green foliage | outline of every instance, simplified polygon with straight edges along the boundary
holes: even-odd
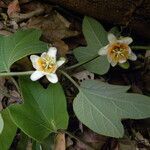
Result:
[[[129,62],[128,61],[124,63],[119,63],[119,66],[124,69],[128,69],[130,66]]]
[[[52,133],[53,134],[50,134],[47,138],[43,140],[41,144],[42,150],[53,150],[54,149],[55,139],[56,135]]]
[[[37,82],[33,82],[28,78],[21,77],[19,81],[24,103],[20,104],[11,105],[0,114],[0,149],[8,150],[16,133],[17,127],[21,129],[23,133],[21,133],[23,138],[18,145],[19,149],[25,148],[29,137],[34,138],[33,149],[53,149],[54,139],[55,132],[60,129],[66,129],[68,125],[68,116],[65,96],[62,88],[60,84],[51,84],[45,89]],[[100,134],[113,137],[122,137],[124,133],[123,125],[120,120],[129,118],[132,119],[140,119],[150,117],[150,109],[149,111],[150,101],[149,97],[137,94],[127,93],[129,86],[123,86],[111,85],[95,80],[84,80],[79,88],[79,93],[73,103],[74,112],[82,123],[94,131]],[[0,72],[9,72],[7,73],[1,73],[1,75],[11,75],[10,68],[16,61],[31,54],[43,52],[47,50],[47,46],[44,42],[38,41],[41,35],[41,31],[31,29],[29,30],[19,31],[10,36],[0,36]],[[79,62],[79,64],[91,59],[83,66],[91,72],[102,75],[108,72],[110,65],[107,59],[107,56],[98,56],[98,50],[108,44],[107,33],[101,24],[95,20],[89,17],[85,17],[83,23],[83,32],[87,42],[87,47],[80,47],[75,49],[74,52],[75,56]],[[78,87],[78,86],[68,74],[62,71],[59,71],[64,75]],[[129,63],[127,62],[123,64],[119,64],[121,68],[128,69],[129,67]],[[120,34],[117,28],[112,28],[111,32],[118,35]]]
[[[66,108],[66,100],[61,86],[59,83],[55,84],[50,84],[47,89],[45,89],[38,83],[33,82],[25,78],[21,78],[20,83],[23,95],[24,100],[24,104],[20,105],[16,105],[12,106],[9,108],[11,116],[16,125],[29,136],[33,138],[38,141],[42,141],[45,138],[52,132],[56,132],[56,130],[61,129],[66,129],[68,124],[68,116]]]
[[[80,91],[76,98],[75,98],[73,106],[74,106],[74,110],[77,116],[81,122],[82,122],[91,129],[96,132],[107,136],[118,137],[122,137],[124,132],[123,127],[121,123],[121,119],[128,119],[126,118],[135,119],[140,119],[150,117],[150,98],[142,95],[129,93],[124,93],[130,88],[127,86],[123,86],[109,85],[109,84],[94,80],[87,80],[82,83],[79,91]]]
[[[1,112],[2,118],[3,116],[4,123],[4,127],[2,133],[0,135],[0,149],[3,150],[8,150],[12,142],[14,137],[15,137],[17,128],[16,126],[12,121],[10,117],[9,112],[6,108],[5,110]]]
[[[121,32],[119,31],[118,27],[115,27],[111,28],[109,32],[113,34],[117,37],[120,37],[121,36]]]
[[[4,126],[4,122],[1,114],[0,115],[0,134],[2,131]]]
[[[28,30],[24,30],[19,31],[12,35],[8,36],[0,36],[0,72],[4,72],[5,71],[9,72],[10,70],[11,65],[18,60],[28,55],[35,53],[37,53],[45,51],[47,49],[47,45],[43,42],[39,41],[39,39],[41,35],[41,31],[32,29]]]
[[[101,24],[97,21],[89,17],[85,17],[83,23],[83,31],[85,38],[87,42],[87,47],[80,47],[75,49],[74,52],[75,56],[79,62],[82,62],[90,59],[97,55],[98,55],[98,53],[99,49],[108,44],[107,35],[107,33]],[[85,68],[90,71],[94,73],[100,74],[104,74],[108,71],[110,66],[108,61],[106,57],[107,56],[102,56],[95,59],[84,65]]]

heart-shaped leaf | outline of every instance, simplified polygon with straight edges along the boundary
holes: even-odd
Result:
[[[44,89],[40,84],[36,82],[36,83],[22,77],[20,83],[24,99],[24,104],[11,106],[9,109],[10,111],[11,116],[13,120],[21,130],[31,137],[39,141],[40,141],[46,137],[52,132],[56,132],[56,130],[61,129],[66,129],[68,124],[68,116],[67,112],[65,95],[64,94],[61,86],[59,83],[55,84],[50,84],[47,89]]]
[[[109,84],[94,80],[85,80],[81,85],[79,94],[77,96],[74,101],[73,107],[76,114],[80,121],[82,122],[91,129],[96,132],[107,136],[118,137],[122,137],[124,132],[123,127],[121,123],[121,119],[128,119],[126,118],[135,119],[140,119],[150,117],[150,98],[146,96],[138,94],[126,93],[125,92],[130,88],[127,86],[123,86],[109,85]]]
[[[41,35],[41,31],[33,29],[28,29],[30,30],[21,30],[12,35],[8,36],[0,36],[0,72],[4,72],[5,71],[9,72],[10,70],[11,65],[18,60],[26,56],[31,54],[36,53],[42,52],[47,49],[47,44],[46,44],[43,42],[39,41],[39,39]]]
[[[1,114],[4,122],[4,126],[2,131],[0,135],[0,149],[4,150],[8,150],[10,146],[12,143],[14,137],[15,137],[17,129],[17,127],[12,121],[10,117],[9,113],[10,112],[6,109],[2,111]]]
[[[97,21],[89,17],[85,17],[83,23],[83,31],[85,38],[87,42],[87,47],[81,47],[77,48],[74,50],[74,54],[77,59],[79,62],[83,62],[87,60],[91,59],[98,54],[99,49],[108,44],[107,35],[107,33],[101,24]],[[94,73],[100,74],[104,74],[108,71],[110,66],[108,61],[106,57],[104,56],[102,56],[95,59],[84,65],[85,68],[90,71]]]

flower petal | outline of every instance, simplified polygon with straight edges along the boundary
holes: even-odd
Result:
[[[114,34],[110,33],[108,35],[108,39],[109,43],[114,43],[118,40],[117,39]]]
[[[39,58],[40,57],[36,55],[32,55],[31,54],[30,59],[34,68],[37,69],[37,67],[38,69],[37,62]]]
[[[112,58],[107,55],[108,62],[114,67],[116,64],[117,66],[117,62],[112,60]]]
[[[131,48],[128,46],[128,53],[131,54],[132,52]]]
[[[43,73],[39,71],[35,71],[35,73],[34,71],[30,77],[31,80],[34,81],[38,80],[39,79],[45,75]]]
[[[119,62],[120,64],[121,62],[121,64],[126,62],[128,60],[124,59],[120,59]]]
[[[108,49],[108,45],[106,46],[101,48],[98,52],[99,55],[107,55]]]
[[[111,64],[113,67],[117,65],[117,62],[112,61]]]
[[[56,58],[57,49],[54,47],[50,47],[47,53],[49,56],[54,58],[55,60]]]
[[[129,59],[134,61],[138,58],[137,57],[132,51],[130,55],[129,54]]]
[[[45,52],[44,51],[41,55],[42,58],[46,58],[44,57],[48,54]]]
[[[133,39],[130,37],[123,37],[118,40],[119,43],[123,43],[128,45],[133,42]]]
[[[57,64],[57,68],[61,66],[61,65],[65,63],[66,59],[63,57],[62,57],[55,63]]]
[[[111,63],[112,61],[111,56],[110,58],[108,54],[107,56],[108,62]]]
[[[46,76],[48,80],[52,83],[57,83],[58,82],[58,78],[56,74],[54,73],[50,73],[52,74],[46,75]]]

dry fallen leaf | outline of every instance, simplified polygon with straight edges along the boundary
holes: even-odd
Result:
[[[62,16],[57,12],[55,11],[51,11],[51,13],[49,15],[43,16],[34,17],[30,19],[27,25],[28,28],[34,28],[41,29],[43,32],[43,40],[47,42],[51,43],[57,47],[60,51],[61,56],[62,55],[65,55],[68,50],[69,50],[67,45],[62,41],[61,40],[66,38],[73,37],[78,35],[78,33],[77,31],[73,31],[68,27],[70,27],[70,23]]]
[[[73,77],[77,78],[81,83],[82,81],[91,79],[94,80],[94,74],[86,70],[73,74]]]
[[[0,8],[6,8],[7,7],[6,3],[1,0],[0,1]]]
[[[63,133],[58,133],[55,140],[55,148],[53,149],[58,150],[66,150],[65,138],[65,134]]]
[[[11,69],[19,71],[29,70],[33,70],[33,67],[29,58],[27,57],[22,58],[21,60],[19,60],[12,65]]]
[[[13,0],[13,1],[9,3],[7,11],[8,16],[10,17],[14,14],[20,12],[20,8],[18,0]]]
[[[136,132],[138,133],[135,133],[136,139],[137,140],[141,143],[142,143],[147,146],[150,147],[150,143],[148,139],[144,138],[142,134],[140,132]]]
[[[0,111],[3,109],[2,100],[4,97],[5,96],[6,96],[8,91],[7,90],[7,89],[4,84],[5,84],[5,78],[4,77],[0,77]]]
[[[29,2],[33,0],[19,0],[19,1],[20,4],[24,4]]]
[[[47,39],[49,41],[55,41],[55,40],[67,38],[72,36],[76,36],[77,34],[77,32],[75,31],[71,31],[67,26],[66,28],[66,24],[59,18],[61,17],[58,17],[58,13],[54,12],[50,13],[52,14],[42,17],[44,16],[35,17],[30,19],[27,26],[29,27],[27,28],[35,28],[43,30],[43,34],[45,39]]]
[[[81,136],[78,136],[79,137],[79,139],[82,139],[82,141],[84,141],[85,143],[81,142],[81,141],[75,141],[75,143],[74,144],[70,144],[70,146],[68,147],[68,150],[74,150],[75,149],[75,150],[92,150],[95,149],[95,150],[100,150],[104,144],[105,144],[108,138],[109,138],[98,134],[99,134],[95,133],[88,129],[85,129],[85,131],[82,134]],[[87,143],[86,145],[85,143]],[[88,146],[87,144],[89,144]],[[90,145],[90,147],[89,146]],[[91,148],[92,147],[92,148]]]
[[[22,102],[20,94],[15,90],[11,90],[13,91],[9,91],[10,95],[9,102],[8,100],[8,105],[15,103],[21,103]]]
[[[61,50],[59,52],[61,56],[66,56],[64,55],[68,52],[69,48],[67,44],[65,44],[65,42],[61,40],[57,40],[59,41],[53,41],[53,46],[54,46],[59,50]]]
[[[0,77],[0,102],[2,100],[5,95],[6,92],[7,94],[7,89],[4,85],[5,83],[5,79],[6,78]]]
[[[132,141],[128,139],[124,139],[120,140],[116,149],[118,148],[118,150],[136,150],[137,147],[135,141]]]

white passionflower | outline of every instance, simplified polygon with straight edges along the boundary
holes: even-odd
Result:
[[[137,59],[137,56],[134,54],[129,46],[129,44],[133,41],[131,37],[120,37],[118,40],[111,32],[110,34],[109,32],[108,37],[109,44],[104,47],[101,48],[98,53],[100,55],[107,55],[108,60],[111,64],[113,66],[117,65],[118,63],[122,63],[121,64],[126,62],[127,60],[128,59],[133,60],[133,61]]]
[[[45,75],[48,80],[53,83],[54,83],[58,82],[58,78],[56,74],[57,73],[55,73],[58,68],[59,67],[65,62],[65,58],[61,58],[57,61],[56,62],[56,57],[57,49],[55,47],[51,47],[51,49],[50,47],[47,53],[46,52],[42,53],[41,57],[40,57],[36,55],[31,55],[30,58],[32,62],[33,67],[37,70],[34,72],[33,73],[30,78],[31,78],[32,81],[35,81],[39,79]]]

